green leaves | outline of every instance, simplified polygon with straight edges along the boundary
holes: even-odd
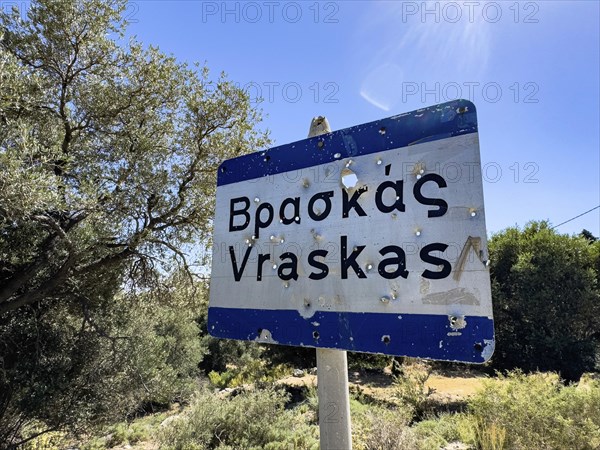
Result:
[[[519,450],[536,448],[589,450],[596,449],[600,442],[600,384],[591,380],[587,382],[583,380],[577,385],[564,386],[557,375],[552,373],[537,373],[525,375],[519,370],[497,379],[486,381],[484,389],[469,400],[469,413],[478,419],[477,439],[483,448],[492,448],[483,446],[485,438],[489,439],[494,429],[505,431],[505,445],[499,447]]]
[[[497,342],[494,364],[500,368],[520,367],[525,370],[557,370],[566,378],[577,378],[585,371],[593,370],[600,336],[593,336],[600,327],[600,291],[597,281],[598,276],[595,260],[595,245],[583,238],[560,235],[549,229],[546,222],[533,222],[521,230],[512,227],[490,239],[491,270]]]
[[[198,328],[182,306],[169,303],[174,298],[187,302],[189,292],[173,295],[175,280],[195,278],[190,269],[196,246],[205,244],[210,233],[218,164],[224,159],[267,146],[267,134],[255,130],[261,116],[251,105],[247,95],[224,76],[212,78],[207,68],[183,64],[154,47],[125,39],[124,0],[42,0],[33,2],[26,19],[0,11],[0,362],[0,411],[13,411],[0,418],[0,441],[17,442],[23,421],[38,419],[58,428],[66,424],[75,428],[104,419],[111,413],[129,412],[142,401],[163,401],[183,393],[206,349],[197,338]]]
[[[127,44],[113,40],[114,31],[124,31],[121,15],[125,3],[88,0],[80,2],[40,2],[33,5],[28,20],[22,21],[16,16],[2,15],[3,38],[0,49],[3,68],[0,115],[4,120],[0,143],[1,192],[0,222],[5,240],[13,239],[14,229],[30,223],[40,235],[67,238],[73,243],[72,264],[60,285],[108,265],[117,267],[135,283],[147,282],[178,267],[188,267],[185,247],[208,238],[213,206],[217,165],[224,159],[267,145],[267,136],[254,130],[260,114],[251,107],[247,95],[222,76],[213,81],[206,68],[190,68],[154,48],[132,41]],[[0,313],[6,312],[40,299],[32,294],[43,285],[29,283],[32,279],[22,279],[9,295],[0,296]],[[49,257],[50,248],[39,248],[37,258],[18,255],[22,265],[1,272],[0,279],[19,281],[19,274],[38,259]],[[50,230],[45,223],[50,216],[61,229]]]

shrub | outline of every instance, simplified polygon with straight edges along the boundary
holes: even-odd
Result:
[[[355,352],[348,352],[347,358],[348,360],[348,366],[350,370],[383,370],[384,367],[390,364],[391,357],[386,355]]]
[[[587,239],[558,234],[550,228],[547,222],[532,222],[523,229],[511,228],[493,236],[489,243],[494,315],[496,326],[496,351],[491,361],[496,369],[510,369],[519,368],[526,371],[556,371],[569,380],[577,380],[583,372],[594,371],[600,339],[600,241],[591,242]]]
[[[304,401],[300,403],[298,407],[301,412],[307,415],[310,423],[318,425],[319,417],[319,403],[317,385],[310,385],[306,387],[306,392]]]
[[[554,450],[597,450],[600,445],[600,382],[591,380],[576,385],[564,386],[557,375],[537,373],[528,376],[518,371],[486,382],[484,388],[469,401],[469,411],[477,420],[476,444],[483,450],[500,449],[523,450],[527,449]]]
[[[216,394],[206,391],[199,393],[186,413],[168,424],[159,434],[160,448],[177,450],[182,449],[221,449],[230,448],[282,450],[292,448],[305,449],[318,448],[317,427],[309,425],[304,417],[284,409],[287,397],[284,393],[270,389],[242,393],[234,397],[224,398]]]
[[[358,450],[413,450],[417,447],[414,432],[409,426],[412,413],[406,409],[398,408],[391,409],[374,404],[364,405],[356,400],[351,400],[350,404],[351,408],[353,449]]]
[[[103,450],[107,449],[105,440],[100,438],[95,438],[81,445],[80,449],[83,450]]]
[[[412,409],[414,419],[420,419],[424,414],[427,408],[428,402],[428,398],[431,393],[430,389],[424,386],[432,370],[430,362],[407,358],[404,362],[396,366],[398,375],[394,377],[396,389],[396,395],[400,401]]]
[[[489,424],[479,418],[475,431],[475,440],[481,450],[502,450],[506,448],[507,436],[507,430],[504,426],[493,423]]]
[[[461,442],[467,444],[475,444],[476,420],[473,416],[461,413],[458,414],[444,414],[440,416],[421,421],[414,425],[414,429],[418,443],[417,449],[422,450],[437,450],[453,442]]]
[[[50,432],[48,433],[44,433],[28,441],[20,447],[20,450],[45,450],[63,448],[67,441],[65,432]],[[24,431],[28,434],[35,435],[44,429],[33,426],[28,426]]]
[[[229,366],[227,370],[220,373],[212,370],[209,374],[209,379],[214,386],[219,388],[234,387],[252,383],[263,386],[276,380],[281,378],[289,373],[290,369],[284,365],[271,366],[266,360],[259,358],[253,359],[245,357],[241,359],[239,366]]]
[[[110,435],[109,439],[107,441],[107,446],[112,447],[119,445],[127,441],[128,427],[126,423],[120,423],[115,426],[113,431]]]

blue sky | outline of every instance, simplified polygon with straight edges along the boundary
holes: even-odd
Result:
[[[416,2],[386,1],[302,2],[141,1],[130,3],[127,13],[132,23],[128,32],[146,43],[152,43],[183,61],[205,61],[215,75],[224,70],[232,80],[247,88],[252,97],[263,96],[264,126],[278,145],[306,138],[311,117],[325,114],[334,130],[372,121],[460,97],[473,101],[478,110],[487,228],[490,233],[534,219],[548,219],[556,225],[600,204],[599,54],[600,3],[594,1],[546,2]],[[584,228],[600,236],[600,209],[557,228],[562,233],[578,233]]]

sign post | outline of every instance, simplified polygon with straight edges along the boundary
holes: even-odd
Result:
[[[330,133],[324,119],[310,127],[326,133],[312,132],[308,139],[224,161],[218,170],[208,331],[216,337],[317,348],[320,407],[320,419],[335,424],[321,437],[322,448],[351,448],[345,350],[482,364],[491,357],[494,347],[494,335],[476,106],[465,100],[457,100]]]
[[[335,449],[352,449],[351,428],[347,359],[347,352],[343,350],[316,348],[317,368],[317,383],[319,406],[320,448],[324,450]],[[309,138],[332,132],[326,117],[317,117],[312,120],[308,136]]]

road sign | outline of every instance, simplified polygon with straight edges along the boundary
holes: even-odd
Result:
[[[212,336],[261,342],[480,363],[490,358],[494,347],[492,308],[476,110],[472,102],[457,100],[228,160],[219,166],[208,326]]]

